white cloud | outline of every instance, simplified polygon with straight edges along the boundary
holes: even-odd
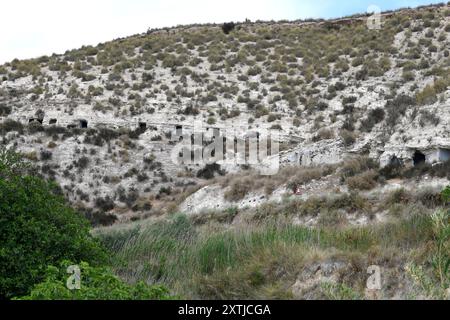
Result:
[[[276,20],[287,19],[292,20],[311,17],[334,17],[365,10],[372,1],[383,9],[402,6],[430,2],[439,2],[437,0],[343,0],[339,2],[335,0],[76,0],[0,0],[0,10],[3,16],[0,20],[0,63],[17,58],[29,58],[56,53],[63,53],[67,50],[77,48],[83,45],[92,45],[122,37],[144,32],[150,27],[163,27],[183,24],[215,22],[220,23],[228,21],[242,21],[248,18],[252,20]]]
[[[38,1],[28,0],[2,0],[0,7],[3,16],[0,20],[0,63],[16,58],[30,58],[45,54],[62,53],[67,50],[90,44],[94,45],[98,43],[138,33],[145,32],[148,27],[160,27],[191,23],[198,23],[234,21],[241,21],[247,18],[254,20],[259,19],[295,19],[294,0],[226,0],[222,1],[200,0],[183,1],[179,0],[82,0],[74,1],[42,0]]]

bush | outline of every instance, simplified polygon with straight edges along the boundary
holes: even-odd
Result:
[[[60,134],[65,134],[67,133],[67,129],[63,127],[57,126],[47,126],[49,127],[44,127],[45,132],[47,136],[52,136]]]
[[[296,193],[297,188],[310,182],[313,180],[318,180],[331,174],[335,172],[335,168],[332,166],[323,166],[325,167],[309,168],[302,168],[296,169],[295,175],[291,178],[287,184],[287,188]]]
[[[392,161],[391,163],[384,167],[379,170],[379,174],[386,179],[392,179],[400,176],[404,167],[402,163],[397,158],[397,161]]]
[[[254,181],[249,178],[247,178],[242,181],[237,181],[233,183],[228,191],[224,195],[226,200],[235,202],[244,199],[247,194],[252,190],[254,183]]]
[[[222,177],[225,173],[225,171],[221,169],[221,167],[219,164],[215,163],[213,164],[208,164],[202,169],[198,171],[197,176],[199,178],[209,180],[214,178],[216,172],[220,175],[222,175]]]
[[[262,71],[262,70],[259,66],[256,66],[252,67],[248,70],[247,75],[250,76],[254,76],[259,75]]]
[[[421,126],[422,127],[423,127],[427,124],[432,124],[430,125],[436,126],[440,123],[440,119],[438,115],[427,110],[421,110],[420,113],[420,118],[419,122]]]
[[[442,191],[441,196],[444,203],[450,203],[450,186],[448,186]]]
[[[117,190],[117,195],[119,199],[120,202],[124,203],[130,208],[132,207],[134,203],[138,200],[139,196],[139,191],[132,187],[129,188],[128,193],[126,191],[122,186],[119,186]]]
[[[46,150],[42,150],[40,154],[41,161],[47,161],[51,160],[53,155],[51,151]]]
[[[188,106],[182,110],[180,110],[176,113],[188,116],[197,116],[200,112],[198,108],[194,107],[191,105]]]
[[[71,290],[67,288],[68,267],[75,264],[68,261],[63,261],[59,268],[52,266],[48,266],[45,280],[34,287],[29,295],[21,298],[21,300],[155,300],[170,299],[169,292],[164,286],[150,286],[142,282],[132,285],[126,284],[112,273],[108,268],[102,267],[92,267],[87,263],[83,262],[79,264],[81,278],[79,290]]]
[[[367,157],[360,156],[345,161],[342,166],[340,174],[342,180],[346,180],[348,178],[353,177],[366,171],[374,169],[378,169],[379,165],[372,159]]]
[[[84,216],[89,220],[90,224],[94,227],[106,226],[110,226],[114,224],[117,220],[118,219],[116,215],[107,213],[102,211],[93,211],[88,209],[85,213],[84,211]]]
[[[282,126],[278,124],[275,124],[271,126],[270,129],[271,130],[282,130]]]
[[[65,201],[59,194],[60,190],[57,185],[27,174],[26,167],[18,155],[10,151],[0,150],[0,299],[5,299],[27,294],[33,286],[44,278],[47,265],[58,264],[67,259],[75,261],[87,261],[94,264],[104,261],[106,258],[103,250],[97,242],[91,237],[87,220],[66,205]]]
[[[415,74],[411,71],[404,71],[402,75],[403,80],[406,82],[410,82],[414,80],[415,78]]]
[[[434,104],[437,100],[437,95],[447,90],[450,84],[450,78],[448,77],[446,78],[442,78],[437,80],[432,84],[427,86],[421,91],[416,94],[416,100],[419,105]]]
[[[343,105],[348,104],[352,104],[356,102],[357,101],[357,97],[353,96],[347,96],[349,97],[345,97],[342,99],[342,103]]]
[[[388,101],[385,107],[387,110],[387,115],[386,120],[388,125],[392,127],[396,126],[398,120],[400,116],[404,116],[408,108],[416,105],[416,101],[414,98],[404,95],[399,95],[393,99]]]
[[[377,182],[378,175],[376,171],[372,170],[360,174],[353,177],[351,177],[346,180],[346,182],[350,190],[370,190],[374,188],[376,186]]]
[[[385,116],[385,112],[384,110],[380,108],[376,108],[376,109],[370,111],[368,117],[361,122],[361,130],[367,132],[368,132],[372,131],[373,127],[377,124],[384,120]]]
[[[344,145],[348,147],[349,146],[353,145],[356,141],[356,135],[352,132],[344,129],[340,131],[340,136],[344,143]]]
[[[0,132],[3,134],[5,134],[9,132],[13,132],[14,131],[22,134],[23,132],[23,126],[21,123],[14,120],[8,119],[7,119],[2,123],[0,125]]]
[[[88,166],[90,162],[89,158],[88,158],[85,156],[84,156],[79,159],[80,160],[74,161],[74,166],[80,170],[81,171],[85,170]]]
[[[115,205],[114,201],[108,196],[104,198],[97,198],[95,201],[95,206],[100,209],[104,211],[112,211],[110,210],[114,209]]]
[[[226,34],[228,34],[235,29],[236,26],[234,22],[230,22],[228,23],[224,23],[222,26],[222,31]]]
[[[318,132],[313,138],[313,142],[317,142],[323,140],[335,139],[335,135],[333,131],[329,129],[322,129],[318,131]]]
[[[40,132],[44,132],[45,130],[45,129],[41,123],[37,122],[33,122],[29,124],[28,123],[27,130],[29,134],[34,134]]]
[[[281,115],[277,114],[274,114],[272,113],[268,115],[267,121],[270,123],[281,119]]]
[[[422,90],[423,91],[418,92],[416,96],[416,100],[419,105],[423,105],[432,104],[436,102],[437,100],[436,91],[435,91],[433,86],[429,85]]]
[[[8,116],[11,112],[11,108],[3,104],[0,104],[0,116]]]
[[[216,119],[213,117],[209,117],[207,120],[207,124],[209,125],[213,125],[216,124]]]

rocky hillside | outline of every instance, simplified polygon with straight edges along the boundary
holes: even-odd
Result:
[[[43,175],[57,180],[68,199],[97,224],[110,224],[117,217],[122,220],[139,219],[181,209],[187,212],[237,206],[255,188],[250,182],[243,188],[228,174],[250,169],[247,165],[233,167],[219,163],[215,166],[185,165],[173,162],[170,157],[175,144],[174,133],[191,132],[195,120],[202,121],[205,133],[209,138],[225,129],[238,128],[239,140],[250,134],[267,129],[280,131],[281,162],[283,166],[332,166],[332,170],[299,177],[295,173],[277,175],[262,194],[283,200],[283,195],[297,193],[324,177],[327,188],[341,186],[342,191],[382,187],[386,180],[428,174],[432,179],[448,177],[448,167],[430,166],[450,160],[450,4],[383,13],[381,30],[368,29],[365,17],[351,17],[332,21],[250,22],[227,26],[205,25],[156,30],[98,45],[24,61],[15,60],[0,67],[0,128],[3,145],[16,148],[37,166]],[[340,164],[355,156],[358,169],[350,174],[342,174]],[[205,191],[192,194],[205,185],[221,190],[207,193],[217,195],[220,200],[205,202]],[[411,174],[411,167],[428,164],[425,171]],[[388,172],[382,172],[379,166],[389,168]],[[191,207],[201,202],[201,209]]]

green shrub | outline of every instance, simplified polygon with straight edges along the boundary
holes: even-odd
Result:
[[[262,71],[260,67],[259,66],[256,66],[252,67],[248,70],[247,75],[250,76],[254,76],[259,75]]]
[[[448,186],[442,191],[441,196],[442,198],[444,203],[450,203],[450,186]]]
[[[89,224],[83,217],[67,206],[63,198],[59,195],[60,189],[54,184],[27,174],[26,167],[18,155],[10,151],[0,149],[0,299],[10,298],[26,294],[33,286],[44,278],[47,265],[57,264],[66,259],[77,261],[87,261],[94,264],[104,261],[105,255],[99,244],[89,235]]]
[[[213,125],[216,124],[216,119],[213,117],[209,117],[207,120],[207,124],[209,125]]]
[[[442,210],[438,210],[428,218],[432,225],[433,241],[427,247],[427,252],[428,260],[426,264],[432,267],[431,273],[422,266],[419,266],[414,263],[409,263],[405,269],[417,286],[428,299],[437,299],[441,300],[448,299],[448,293],[450,285],[450,235],[450,211]]]
[[[402,75],[403,80],[406,82],[410,82],[414,80],[415,78],[415,74],[411,71],[404,71]]]
[[[167,55],[163,58],[162,65],[165,68],[173,68],[180,67],[184,65],[184,61],[182,57],[178,57],[174,55],[170,54],[168,55]]]
[[[127,284],[114,275],[108,268],[102,267],[93,267],[82,261],[79,266],[80,270],[80,289],[71,290],[67,288],[67,278],[71,275],[67,273],[68,267],[75,264],[68,261],[63,261],[59,268],[52,266],[47,267],[46,278],[34,287],[29,295],[19,299],[22,300],[161,300],[170,298],[168,290],[162,286],[150,286],[142,282],[132,285]]]

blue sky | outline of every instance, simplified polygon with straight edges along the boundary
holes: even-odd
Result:
[[[442,2],[443,1],[419,0],[339,0],[296,0],[298,1],[292,0],[295,5],[295,15],[302,17],[306,14],[306,16],[309,16],[325,18],[331,18],[340,17],[353,14],[366,12],[368,8],[372,5],[379,7],[383,11],[391,10],[406,7],[416,7],[422,5]]]
[[[0,6],[2,17],[0,21],[0,63],[17,58],[29,58],[56,53],[63,53],[67,50],[87,45],[94,45],[117,38],[144,32],[150,27],[162,27],[182,24],[233,21],[242,21],[248,18],[252,20],[270,20],[338,17],[355,13],[365,13],[370,5],[377,5],[382,11],[404,7],[414,7],[419,5],[442,2],[430,0],[322,0],[75,0],[2,0]]]

